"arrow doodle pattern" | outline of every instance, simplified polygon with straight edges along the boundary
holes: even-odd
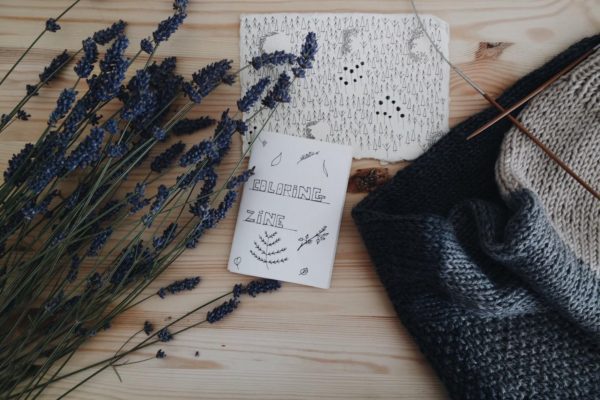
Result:
[[[332,14],[308,15],[287,14],[243,16],[241,23],[241,62],[249,61],[253,55],[252,50],[261,47],[265,52],[280,49],[297,53],[307,32],[315,31],[320,45],[313,71],[307,78],[294,83],[292,102],[281,107],[267,123],[266,131],[302,136],[352,146],[356,158],[371,157],[389,161],[415,158],[433,144],[448,128],[448,101],[449,69],[425,38],[416,19],[412,15]],[[437,18],[424,16],[424,23],[439,47],[445,50],[448,46],[448,25]],[[282,70],[278,67],[258,70],[245,69],[240,76],[243,91],[267,74],[274,77]],[[261,126],[266,116],[259,115],[252,123],[250,132],[246,139],[251,142],[254,133],[253,126]],[[246,114],[252,115],[255,109]]]

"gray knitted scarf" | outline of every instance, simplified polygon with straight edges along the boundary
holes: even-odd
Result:
[[[489,109],[458,125],[420,158],[356,206],[353,215],[380,277],[400,317],[446,386],[451,397],[457,399],[600,399],[600,203],[575,182],[507,121],[503,120],[471,142],[464,137],[497,114]],[[600,53],[599,49],[578,67],[538,96],[517,115],[534,133],[595,188],[600,187]],[[600,44],[600,35],[579,42],[536,71],[522,79],[500,97],[499,102],[509,107],[586,51]]]

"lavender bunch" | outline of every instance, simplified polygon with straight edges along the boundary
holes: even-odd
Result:
[[[187,15],[187,0],[174,0],[172,15],[163,21],[131,57],[131,47],[122,20],[84,40],[80,51],[62,53],[43,72],[38,83],[30,86],[22,100],[1,119],[0,132],[18,118],[28,118],[22,106],[63,70],[65,65],[75,58],[73,84],[62,90],[37,142],[28,144],[8,162],[0,192],[0,325],[0,393],[14,399],[36,397],[49,385],[71,374],[61,374],[65,362],[85,341],[107,329],[118,315],[151,298],[184,293],[199,286],[200,277],[181,279],[157,291],[149,286],[185,251],[201,244],[202,237],[224,219],[236,200],[242,184],[248,180],[254,169],[241,170],[243,156],[227,176],[219,177],[217,171],[237,137],[245,134],[248,125],[239,116],[259,103],[265,105],[254,115],[269,112],[260,132],[278,106],[289,101],[292,82],[311,67],[316,50],[314,35],[308,36],[299,56],[277,52],[259,56],[242,69],[276,65],[288,68],[272,86],[270,80],[262,80],[237,101],[238,113],[224,111],[218,120],[188,115],[222,85],[233,84],[236,74],[229,59],[218,61],[201,68],[188,80],[178,74],[176,58],[168,57],[159,62],[153,59],[159,45],[172,37]],[[275,283],[235,287],[228,302],[208,313],[205,322],[214,323],[233,312],[244,293],[251,296],[278,288]],[[154,331],[146,328],[149,340],[96,365],[115,366],[124,355],[157,341],[167,342],[194,325],[175,330],[171,324]],[[60,15],[47,23],[43,32],[69,29],[59,24]],[[147,58],[143,67],[134,71],[131,65],[139,57]],[[189,147],[173,138],[182,134],[194,142]],[[213,132],[198,138],[192,136],[215,125]],[[107,46],[101,58],[99,46]]]

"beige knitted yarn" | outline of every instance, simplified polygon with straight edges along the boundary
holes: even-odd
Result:
[[[520,131],[514,128],[506,134],[496,168],[497,181],[503,196],[507,197],[510,192],[526,188],[536,193],[540,199],[559,234],[575,254],[600,275],[600,202],[596,199],[553,162]],[[576,68],[531,101],[519,118],[531,131],[595,189],[600,191],[600,49]]]

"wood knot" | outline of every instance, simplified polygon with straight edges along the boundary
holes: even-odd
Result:
[[[475,61],[490,59],[497,59],[502,53],[506,48],[507,48],[514,44],[511,42],[479,42],[479,47],[475,54]]]

